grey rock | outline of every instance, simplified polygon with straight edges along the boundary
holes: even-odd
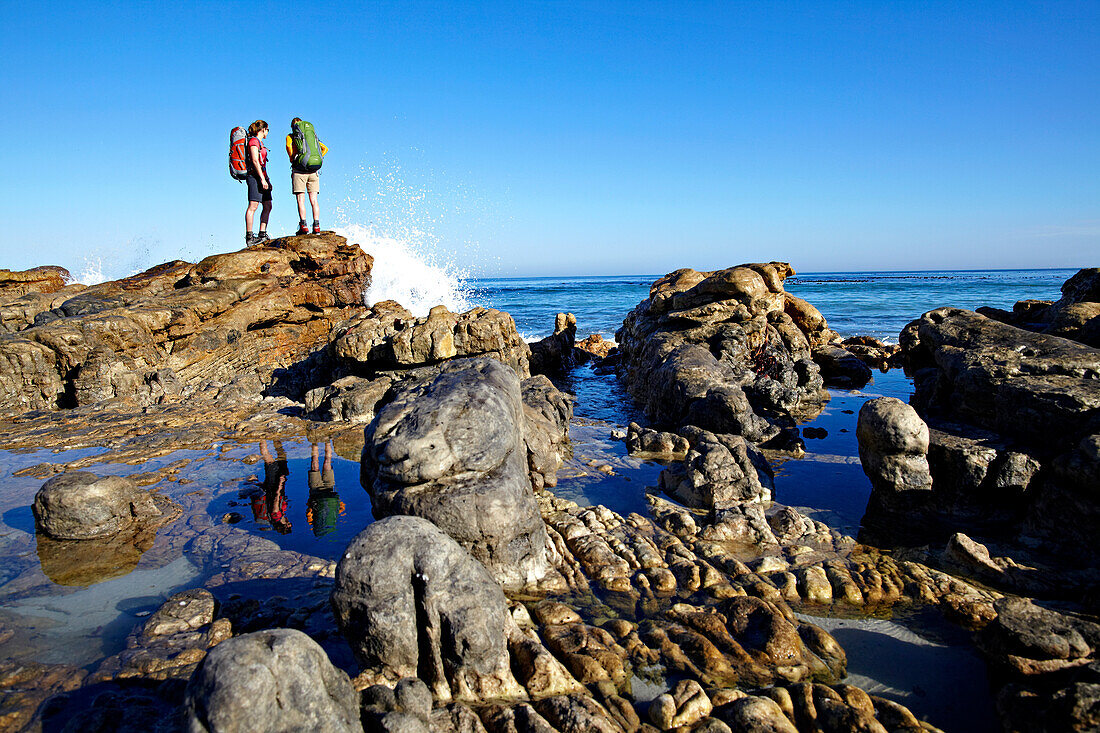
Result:
[[[557,389],[549,379],[541,374],[522,381],[521,385],[524,420],[524,440],[527,452],[527,462],[532,486],[536,489],[557,485],[557,472],[570,451],[569,438],[569,425],[573,412],[573,397]]]
[[[303,633],[289,629],[273,629],[242,635],[223,642],[209,652],[191,679],[185,694],[189,730],[198,733],[209,731],[296,731],[300,730],[361,731],[358,696],[346,674],[333,666],[319,645]]]
[[[826,344],[813,348],[812,353],[813,359],[820,369],[825,385],[851,389],[857,389],[863,387],[871,380],[872,374],[869,366],[847,349],[831,344]]]
[[[37,526],[48,535],[57,539],[81,540],[108,537],[128,528],[135,522],[162,516],[149,491],[140,489],[131,478],[114,476],[100,477],[90,472],[81,471],[61,474],[45,482],[35,496],[33,508]]]
[[[686,438],[675,433],[659,431],[648,428],[643,428],[636,423],[630,422],[625,438],[628,452],[632,454],[640,454],[650,456],[658,456],[674,459],[683,459],[690,448],[690,444]]]
[[[376,517],[405,514],[423,517],[437,525],[480,560],[504,586],[519,587],[541,580],[552,568],[548,537],[530,486],[524,431],[524,418],[519,379],[513,371],[494,359],[481,358],[449,361],[435,379],[403,384],[366,431],[363,472]]]
[[[519,632],[507,610],[504,592],[481,563],[429,521],[414,516],[392,516],[370,525],[352,541],[337,567],[332,602],[338,624],[363,667],[381,670],[388,678],[420,677],[440,701],[524,696],[524,692],[511,673],[507,643],[510,634]]]
[[[335,381],[330,385],[313,389],[307,392],[305,396],[306,410],[323,419],[333,421],[346,421],[356,423],[368,423],[375,417],[376,410],[394,383],[392,378],[382,377],[372,380],[354,376],[348,376]]]
[[[716,510],[729,508],[739,503],[771,501],[774,488],[771,469],[763,455],[750,443],[739,435],[719,435],[691,427],[684,429],[685,436],[693,444],[683,462],[674,464],[660,473],[659,487],[678,501],[690,507]]]
[[[864,470],[876,491],[893,492],[931,490],[932,482],[927,459],[929,440],[929,428],[912,407],[895,398],[883,397],[867,401],[860,409],[857,425],[860,459]]]

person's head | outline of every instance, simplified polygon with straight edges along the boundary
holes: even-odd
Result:
[[[269,127],[267,122],[262,120],[257,120],[251,124],[248,129],[248,133],[249,137],[265,137]]]
[[[291,120],[291,121],[290,125],[292,130],[294,130],[296,126],[296,125],[302,121],[300,117],[296,117]]]

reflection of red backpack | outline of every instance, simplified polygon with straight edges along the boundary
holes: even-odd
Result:
[[[234,127],[231,132],[230,141],[229,164],[230,175],[236,180],[241,181],[247,179],[248,169],[247,144],[247,136],[243,127]]]

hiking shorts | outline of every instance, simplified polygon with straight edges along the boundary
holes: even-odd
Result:
[[[292,171],[292,193],[296,194],[307,193],[315,193],[319,192],[319,176],[317,172],[307,173],[303,173]]]
[[[330,469],[318,471],[314,470],[307,471],[307,481],[309,489],[314,490],[325,488],[332,490],[335,486],[334,470]]]
[[[251,173],[247,176],[248,198],[248,202],[268,202],[272,201],[272,197],[273,185],[269,176],[267,179],[269,186],[267,190],[263,190],[259,177]]]

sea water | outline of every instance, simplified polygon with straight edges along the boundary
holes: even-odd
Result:
[[[848,272],[799,274],[786,279],[785,289],[815,305],[840,336],[871,335],[895,344],[901,328],[924,313],[944,305],[972,309],[986,305],[1010,310],[1015,301],[1027,299],[1055,300],[1060,297],[1059,286],[1075,272],[1072,268],[1033,270],[937,271],[923,272]],[[595,332],[612,339],[627,313],[648,296],[650,285],[663,274],[652,274],[576,277],[487,278],[470,281],[463,289],[480,305],[488,305],[511,313],[521,333],[530,338],[540,338],[552,333],[556,312],[573,312],[578,321],[578,339]]]

